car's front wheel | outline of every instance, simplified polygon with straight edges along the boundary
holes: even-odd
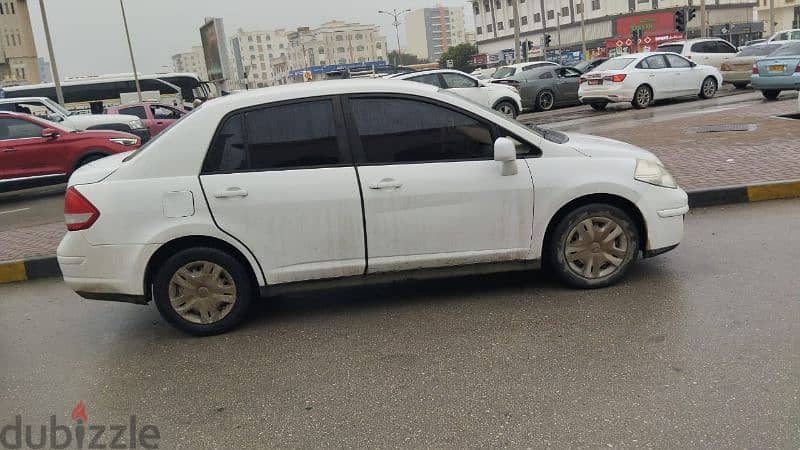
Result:
[[[625,273],[638,255],[640,239],[636,225],[630,216],[619,208],[605,204],[590,204],[578,208],[564,216],[555,227],[547,245],[549,249],[547,259],[549,266],[563,281],[572,286],[580,288],[595,288],[608,286],[619,280]]]
[[[642,85],[637,88],[634,94],[634,98],[631,103],[633,107],[637,109],[643,109],[650,105],[653,99],[653,94],[651,88],[645,85]]]
[[[703,99],[708,99],[713,98],[717,91],[717,81],[712,77],[708,77],[704,79],[704,80],[701,86],[699,97]]]
[[[762,90],[762,94],[766,99],[771,100],[776,100],[778,97],[781,91],[779,90]]]
[[[502,101],[497,104],[494,107],[495,110],[512,119],[515,119],[517,115],[517,108],[511,102],[507,101]]]
[[[157,307],[164,319],[177,328],[187,333],[202,336],[213,335],[225,332],[233,328],[243,320],[250,306],[254,292],[250,274],[241,262],[227,253],[213,248],[199,247],[179,251],[164,262],[155,274],[153,285],[153,296]]]

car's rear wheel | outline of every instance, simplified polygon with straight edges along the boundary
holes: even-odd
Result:
[[[512,119],[515,119],[518,113],[516,107],[511,102],[507,101],[502,101],[497,104],[494,107],[495,110]]]
[[[749,82],[734,82],[733,84],[735,88],[740,89],[744,89],[748,87]]]
[[[771,100],[776,100],[778,97],[781,91],[779,90],[762,90],[762,94],[766,99]]]
[[[166,260],[156,272],[153,284],[153,296],[157,307],[164,319],[177,328],[187,333],[201,336],[214,335],[228,331],[240,323],[245,317],[251,303],[254,289],[250,274],[239,260],[220,250],[212,248],[198,247],[180,251]]]
[[[594,103],[590,103],[590,105],[593,109],[597,111],[601,111],[605,110],[608,104],[607,102],[592,102]]]
[[[619,280],[625,273],[638,255],[640,239],[637,226],[630,216],[619,208],[605,204],[590,204],[578,208],[569,213],[558,222],[547,245],[549,249],[547,259],[550,268],[565,282],[573,287],[584,288],[595,288],[608,286]]]
[[[552,109],[555,101],[553,91],[545,90],[540,92],[537,96],[536,101],[536,106],[538,110],[543,111],[547,111]]]
[[[637,88],[634,94],[634,98],[631,103],[633,107],[637,109],[643,109],[650,105],[653,99],[653,96],[651,88],[645,85],[642,85]]]
[[[717,81],[712,77],[706,77],[703,82],[700,90],[699,97],[703,99],[708,99],[713,98],[717,91]]]

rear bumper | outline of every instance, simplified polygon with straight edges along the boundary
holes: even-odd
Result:
[[[583,104],[588,104],[602,102],[629,102],[633,100],[634,92],[620,87],[615,88],[597,89],[591,89],[579,90],[579,95],[580,99]]]
[[[786,90],[796,90],[800,89],[800,75],[780,75],[778,76],[751,76],[751,85],[753,89],[762,90],[771,90],[775,89]]]
[[[751,71],[728,71],[722,72],[723,78],[723,82],[728,83],[733,83],[750,82],[751,76]]]

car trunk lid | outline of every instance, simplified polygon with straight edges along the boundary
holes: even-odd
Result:
[[[116,171],[122,165],[123,161],[131,152],[125,152],[116,154],[93,161],[77,169],[70,177],[68,184],[69,186],[89,184],[100,182]]]
[[[799,63],[800,65],[800,58],[794,57],[781,57],[779,58],[772,58],[761,60],[756,63],[759,71],[759,76],[763,77],[792,75],[797,69]]]

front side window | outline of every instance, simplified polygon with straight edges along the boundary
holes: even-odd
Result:
[[[414,77],[408,78],[408,80],[427,84],[432,85],[438,87],[442,87],[438,74],[435,73],[431,74],[427,74]]]
[[[477,83],[473,80],[465,76],[459,74],[453,73],[441,73],[448,88],[472,88],[477,87]]]
[[[453,160],[488,159],[493,158],[493,141],[490,127],[467,115],[442,107],[421,101],[396,98],[356,98],[351,101],[356,126],[361,139],[367,163],[380,164],[427,162]]]
[[[119,108],[119,114],[133,115],[141,119],[147,119],[145,108],[142,106],[135,106],[133,107]]]
[[[733,46],[726,42],[722,41],[717,41],[715,46],[717,54],[718,53],[737,53],[737,51]]]
[[[694,53],[714,53],[716,52],[715,48],[715,44],[712,42],[699,42],[692,45],[691,50]]]
[[[25,120],[14,118],[0,118],[0,140],[41,137],[42,127],[36,124]]]
[[[580,77],[581,73],[581,72],[575,69],[567,67],[565,67],[557,70],[558,77],[561,78],[576,78]]]
[[[689,61],[679,56],[671,54],[664,55],[665,56],[671,68],[688,68],[692,66]]]
[[[158,105],[151,105],[150,107],[152,115],[155,119],[176,120],[180,118],[182,114],[176,110],[162,106]]]

